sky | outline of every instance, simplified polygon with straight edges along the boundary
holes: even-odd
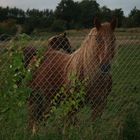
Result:
[[[31,9],[34,8],[42,10],[43,9],[55,9],[55,8],[60,1],[61,0],[0,0],[0,6],[7,7],[5,6],[14,7],[21,8],[25,10],[29,8]],[[140,10],[140,0],[97,0],[98,3],[102,6],[106,5],[108,8],[113,9],[118,8],[122,8],[126,16],[129,14],[132,9],[136,6],[138,10],[139,8]],[[74,0],[77,1],[81,1],[79,0]]]

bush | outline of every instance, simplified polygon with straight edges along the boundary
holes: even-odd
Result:
[[[65,21],[61,20],[55,20],[52,25],[51,28],[52,31],[57,32],[62,32],[66,29],[66,25]]]
[[[11,19],[1,22],[0,23],[0,34],[7,34],[12,35],[16,34],[17,30],[16,25],[16,21]]]
[[[51,109],[50,114],[46,114],[51,116],[48,121],[55,125],[59,126],[59,130],[61,130],[65,133],[74,123],[75,124],[78,118],[78,114],[77,114],[81,109],[84,103],[85,99],[85,93],[86,95],[85,89],[86,83],[86,79],[82,81],[79,81],[75,74],[71,74],[69,78],[70,82],[69,85],[65,85],[62,87],[61,88],[60,92],[57,93],[52,101],[52,105]],[[67,127],[67,130],[66,129]]]
[[[34,27],[32,25],[28,24],[24,24],[22,28],[23,28],[23,33],[30,35],[34,30]]]

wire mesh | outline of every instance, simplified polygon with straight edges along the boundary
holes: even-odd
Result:
[[[130,36],[130,35],[121,36],[116,33],[116,42],[114,37],[105,41],[103,35],[98,36],[94,35],[88,35],[86,41],[84,36],[67,36],[66,34],[62,34],[54,36],[47,40],[40,38],[33,39],[25,35],[22,35],[9,41],[9,39],[0,42],[0,82],[1,96],[0,100],[1,104],[0,108],[1,134],[1,138],[8,137],[9,134],[13,137],[20,134],[21,137],[26,139],[28,129],[35,134],[42,133],[46,136],[53,132],[54,136],[60,133],[69,139],[73,139],[73,135],[79,139],[122,139],[129,136],[130,132],[133,138],[138,139],[139,137],[139,123],[140,113],[139,111],[140,105],[140,46],[139,35]],[[131,128],[129,124],[135,125]],[[90,47],[95,48],[97,49],[91,49]],[[135,132],[132,131],[133,128]]]

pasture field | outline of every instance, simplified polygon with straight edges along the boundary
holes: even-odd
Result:
[[[40,49],[38,55],[39,57],[41,57],[48,42],[43,39],[48,38],[53,34],[43,34],[41,39],[37,36],[36,38],[32,39],[24,35],[18,40],[14,42],[5,42],[4,44],[0,44],[0,111],[0,140],[64,140],[128,140],[140,140],[140,73],[140,32],[133,31],[118,31],[118,29],[116,33],[117,37],[117,53],[114,60],[112,69],[113,83],[113,88],[111,93],[108,98],[108,102],[104,112],[101,117],[94,122],[90,119],[91,110],[89,106],[85,106],[77,115],[78,120],[76,124],[69,127],[65,129],[65,123],[61,120],[49,119],[44,127],[43,123],[40,131],[36,136],[32,136],[27,127],[28,117],[27,106],[26,102],[31,90],[27,88],[26,83],[28,80],[32,78],[32,71],[28,71],[24,69],[22,61],[23,57],[22,52],[23,47],[29,44],[33,44]],[[88,29],[83,31],[69,31],[68,35],[72,44],[76,49],[84,38],[84,36],[88,33]],[[26,77],[19,88],[15,83],[24,75]]]

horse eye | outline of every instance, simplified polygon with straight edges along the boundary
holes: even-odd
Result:
[[[102,37],[98,36],[100,37],[96,37],[97,44],[98,43],[102,43],[103,41]]]
[[[96,41],[99,41],[101,39],[98,37],[96,37]]]

